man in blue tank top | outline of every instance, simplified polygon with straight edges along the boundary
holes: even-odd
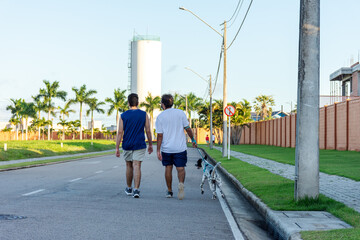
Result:
[[[141,164],[145,157],[146,147],[144,128],[145,130],[149,144],[148,151],[149,155],[153,152],[151,130],[148,116],[145,111],[138,109],[138,95],[132,92],[128,97],[129,110],[120,115],[119,126],[116,144],[116,157],[120,157],[120,153],[119,148],[121,140],[123,139],[122,144],[122,148],[124,152],[124,158],[126,162],[126,178],[127,186],[124,192],[129,196],[133,195],[134,198],[140,198],[140,192],[139,190],[141,177]],[[134,179],[134,189],[132,189],[132,182]]]

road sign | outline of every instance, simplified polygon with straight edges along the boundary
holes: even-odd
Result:
[[[224,111],[226,115],[230,117],[234,115],[236,110],[235,111],[235,107],[231,105],[229,105],[225,107]]]

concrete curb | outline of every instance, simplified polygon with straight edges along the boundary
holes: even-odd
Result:
[[[295,233],[288,230],[286,226],[283,225],[280,219],[276,215],[272,209],[271,209],[259,198],[254,194],[248,190],[242,185],[238,179],[237,179],[225,169],[220,165],[218,168],[224,175],[228,177],[228,178],[240,192],[250,203],[263,217],[265,220],[269,231],[276,239],[293,240],[302,240],[300,233]],[[202,151],[208,158],[213,165],[216,161],[209,156],[205,150],[200,148]]]

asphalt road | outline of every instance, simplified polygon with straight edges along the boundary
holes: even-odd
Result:
[[[185,200],[177,200],[177,178],[174,177],[174,198],[170,199],[165,198],[165,190],[164,169],[159,161],[155,158],[155,154],[148,155],[142,166],[141,198],[135,199],[125,195],[125,164],[123,160],[112,156],[107,156],[39,167],[5,172],[0,172],[0,239],[137,239],[235,239],[229,224],[218,200],[212,200],[209,188],[205,184],[205,194],[201,196],[199,186],[203,172],[197,169],[194,165],[198,157],[197,153],[190,149],[185,186]],[[15,219],[11,218],[6,220],[8,214],[14,215]],[[15,217],[27,217],[18,219]]]

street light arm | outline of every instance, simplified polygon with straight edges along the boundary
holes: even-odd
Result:
[[[203,20],[198,16],[190,10],[183,7],[179,7],[180,11],[181,10],[187,11],[193,15],[197,18],[204,23],[218,34],[223,38],[223,35],[220,33],[210,25],[206,22]]]
[[[198,76],[203,80],[206,82],[207,82],[209,81],[204,78],[199,74],[190,68],[186,67],[184,68],[192,72]]]

